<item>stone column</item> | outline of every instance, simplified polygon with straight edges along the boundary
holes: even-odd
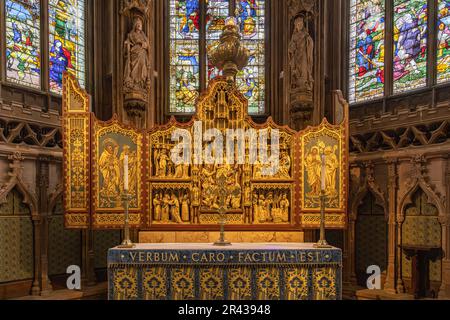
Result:
[[[396,217],[397,217],[396,221],[397,225],[397,239],[396,243],[397,247],[397,252],[396,256],[397,262],[396,266],[397,276],[396,285],[397,293],[405,293],[405,289],[404,282],[402,276],[402,251],[400,245],[401,247],[402,235],[402,225],[404,221],[404,217],[401,213],[397,212]]]
[[[41,295],[47,294],[53,290],[51,283],[48,276],[48,249],[49,227],[49,196],[48,192],[49,184],[49,159],[45,157],[42,157],[38,159],[36,167],[37,169],[38,194],[39,208],[39,212],[41,219],[41,239],[40,262],[41,268],[40,272],[41,286]]]
[[[88,286],[92,286],[96,284],[95,266],[94,257],[95,257],[94,253],[93,230],[82,230],[82,287]]]
[[[398,184],[397,165],[395,160],[388,162],[388,258],[387,273],[385,282],[384,286],[384,290],[394,294],[396,290],[395,277],[395,264],[397,248],[396,247],[397,242],[396,231],[396,212]]]
[[[446,165],[444,185],[446,189],[446,201],[445,206],[446,210],[445,215],[441,218],[440,216],[440,221],[442,228],[442,248],[444,256],[442,260],[442,280],[440,289],[438,295],[438,299],[450,299],[450,238],[450,215],[449,211],[450,207],[450,158],[448,156]]]
[[[40,272],[41,266],[40,262],[41,244],[41,231],[40,233],[41,225],[41,217],[37,214],[32,213],[32,217],[34,236],[34,273],[31,291],[31,295],[40,295]]]

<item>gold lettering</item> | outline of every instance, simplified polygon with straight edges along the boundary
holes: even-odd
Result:
[[[174,261],[178,262],[179,260],[179,255],[175,253],[171,253],[170,256],[170,261]]]
[[[192,261],[197,262],[199,261],[199,257],[198,259],[199,253],[193,253],[192,256]]]
[[[144,252],[140,251],[142,252],[139,252],[139,262],[144,262]]]
[[[137,253],[135,252],[130,252],[130,256],[133,262],[137,259],[136,258]]]
[[[285,262],[286,260],[286,258],[285,253],[278,253],[277,256],[277,262]]]
[[[305,252],[301,252],[300,255],[300,260],[301,262],[305,262],[306,260],[306,253]]]
[[[262,260],[263,262],[267,262],[267,252],[263,252],[262,255]]]
[[[218,253],[216,258],[218,262],[223,262],[225,259],[225,255],[222,253]]]

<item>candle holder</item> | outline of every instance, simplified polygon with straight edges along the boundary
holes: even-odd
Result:
[[[230,246],[231,244],[232,243],[226,240],[225,239],[225,233],[224,228],[226,221],[226,211],[225,207],[221,207],[219,210],[220,218],[220,223],[219,221],[220,227],[220,235],[219,239],[212,245],[219,246]]]
[[[329,248],[333,247],[329,245],[326,240],[325,233],[325,218],[326,220],[325,213],[325,201],[326,199],[325,190],[321,189],[320,200],[320,237],[317,243],[313,244],[315,248]]]
[[[134,248],[135,246],[131,240],[130,239],[129,217],[129,201],[131,200],[131,196],[128,192],[128,190],[125,190],[122,196],[122,202],[124,206],[125,211],[124,218],[125,218],[124,225],[124,238],[122,242],[118,247],[121,248]]]

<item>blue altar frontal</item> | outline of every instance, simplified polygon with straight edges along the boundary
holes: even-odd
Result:
[[[329,300],[342,299],[342,254],[340,249],[335,248],[319,249],[308,243],[240,243],[227,247],[218,247],[211,244],[139,244],[133,249],[111,248],[108,252],[108,299],[121,300]]]

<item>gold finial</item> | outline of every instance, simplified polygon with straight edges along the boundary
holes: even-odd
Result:
[[[226,19],[222,34],[220,37],[219,44],[209,53],[209,59],[214,66],[223,70],[223,72],[229,82],[234,82],[237,72],[241,70],[247,65],[250,54],[249,50],[242,45],[241,40],[241,36],[239,32],[239,28],[235,17],[230,16]]]

